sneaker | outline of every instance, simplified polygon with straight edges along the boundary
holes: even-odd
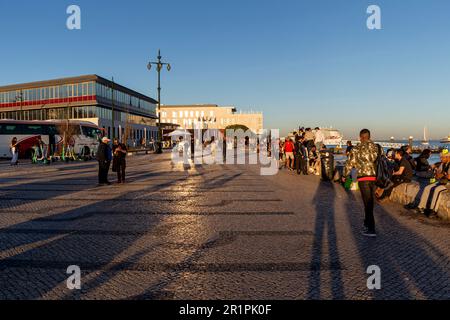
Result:
[[[377,236],[376,232],[372,231],[370,231],[366,228],[362,231],[362,235],[366,237],[370,237],[373,238],[377,237]]]
[[[434,212],[434,211],[430,209],[426,209],[425,208],[424,213],[427,217],[429,217],[433,216]]]
[[[425,210],[421,208],[415,208],[415,211],[419,214],[425,214]]]

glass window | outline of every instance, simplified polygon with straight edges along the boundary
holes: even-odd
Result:
[[[88,95],[90,96],[94,95],[94,84],[93,82],[89,82],[88,85]]]
[[[83,135],[84,135],[91,138],[98,138],[101,132],[99,129],[93,127],[83,126],[82,125],[82,129]]]

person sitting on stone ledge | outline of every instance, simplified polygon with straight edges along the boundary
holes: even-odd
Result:
[[[406,153],[401,149],[395,151],[395,159],[398,164],[399,168],[397,171],[393,172],[391,181],[394,183],[386,189],[377,189],[376,195],[379,200],[384,200],[390,196],[394,188],[404,183],[409,183],[412,181],[413,173],[413,169],[410,163],[405,156]]]
[[[429,164],[428,159],[429,159],[431,155],[431,151],[430,149],[426,149],[422,151],[422,152],[419,156],[414,159],[414,160],[416,164],[416,176],[420,177],[421,178],[426,178],[428,179],[433,177],[433,171],[434,167]]]
[[[441,154],[441,162],[435,171],[434,178],[437,182],[429,185],[425,188],[420,200],[417,210],[419,213],[424,214],[429,217],[435,215],[438,209],[440,204],[439,202],[441,194],[450,190],[450,154],[448,150],[444,150]],[[412,205],[404,206],[408,209],[412,209],[415,207],[413,203]]]

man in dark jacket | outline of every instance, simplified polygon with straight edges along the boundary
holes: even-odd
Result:
[[[299,176],[302,172],[303,174],[304,175],[308,175],[307,168],[307,151],[305,146],[303,145],[304,139],[302,136],[296,136],[295,148],[296,166],[296,170]]]
[[[127,148],[125,144],[119,142],[118,138],[114,139],[112,150],[113,152],[113,171],[118,173],[117,174],[118,180],[119,185],[121,183],[125,183],[126,158],[127,154]]]
[[[110,166],[112,159],[112,153],[111,149],[109,145],[110,139],[106,138],[108,137],[103,137],[97,151],[97,159],[99,163],[99,170],[98,177],[99,185],[108,185],[112,184],[108,181],[108,174]]]

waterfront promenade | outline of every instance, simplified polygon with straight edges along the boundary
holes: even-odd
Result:
[[[375,240],[360,236],[362,224],[362,206],[358,193],[348,192],[338,185],[319,181],[317,176],[300,176],[284,170],[275,176],[259,176],[259,166],[240,165],[172,166],[168,154],[129,157],[128,184],[97,187],[96,162],[35,166],[27,165],[11,168],[3,162],[0,167],[0,299],[388,299],[450,299],[450,224],[441,221],[425,219],[389,202],[377,207],[375,212],[379,236]],[[68,290],[66,268],[71,265],[77,265],[82,269],[81,290]],[[366,268],[374,264],[381,268],[381,290],[368,290]]]

